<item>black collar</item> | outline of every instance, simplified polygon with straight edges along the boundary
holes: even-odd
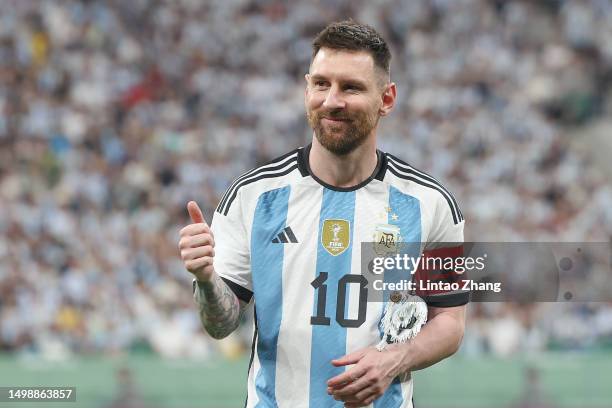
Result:
[[[312,173],[309,164],[309,156],[312,144],[310,144],[298,150],[298,168],[303,177],[310,176],[322,186],[331,190],[343,192],[355,191],[365,186],[374,179],[382,181],[385,175],[387,164],[386,156],[381,151],[377,149],[377,165],[370,177],[355,186],[347,187],[338,187],[330,185],[321,180]]]

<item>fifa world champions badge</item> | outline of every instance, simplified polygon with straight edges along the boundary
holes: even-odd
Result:
[[[326,219],[323,223],[321,237],[322,244],[327,252],[334,256],[340,255],[348,249],[350,245],[350,225],[349,221],[341,219]]]

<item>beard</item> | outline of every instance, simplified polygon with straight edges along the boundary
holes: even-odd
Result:
[[[379,118],[377,114],[370,115],[366,112],[358,112],[350,115],[340,110],[330,110],[317,112],[307,111],[307,118],[310,125],[313,129],[316,137],[320,144],[330,152],[339,156],[343,156],[352,152],[364,143],[377,124]],[[324,118],[344,120],[335,124],[329,124],[324,125],[321,120]]]

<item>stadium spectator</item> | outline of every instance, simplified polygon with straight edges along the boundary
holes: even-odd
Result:
[[[216,3],[161,1],[154,8],[146,1],[111,2],[11,0],[0,3],[0,349],[63,356],[73,352],[119,352],[144,345],[166,355],[207,356],[211,345],[201,331],[191,303],[190,284],[176,253],[177,232],[187,219],[183,203],[196,199],[210,215],[230,180],[249,168],[304,143],[310,135],[303,111],[302,72],[309,59],[309,39],[328,21],[350,16],[379,28],[391,39],[395,57],[392,72],[401,91],[395,111],[383,124],[381,146],[441,179],[456,193],[465,213],[467,240],[516,241],[542,240],[608,241],[612,235],[612,188],[586,157],[571,149],[562,126],[585,123],[609,109],[609,84],[612,60],[612,6],[604,0],[574,0],[541,2],[466,0],[355,2],[344,1],[298,2],[235,0]],[[549,323],[544,315],[532,321],[548,342],[579,347],[612,335],[609,303],[583,307],[569,304],[555,310],[595,329],[598,339],[572,338],[575,333]],[[520,308],[507,312],[514,322],[505,329],[523,332]],[[478,319],[495,321],[498,312],[485,307]],[[486,344],[492,336],[484,323],[476,343]]]

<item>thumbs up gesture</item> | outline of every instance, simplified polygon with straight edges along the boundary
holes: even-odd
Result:
[[[212,278],[214,271],[213,263],[214,251],[214,237],[199,207],[195,201],[190,201],[187,205],[187,209],[193,224],[188,225],[181,229],[180,233],[179,246],[181,257],[187,270],[195,276],[200,281],[208,281]]]

